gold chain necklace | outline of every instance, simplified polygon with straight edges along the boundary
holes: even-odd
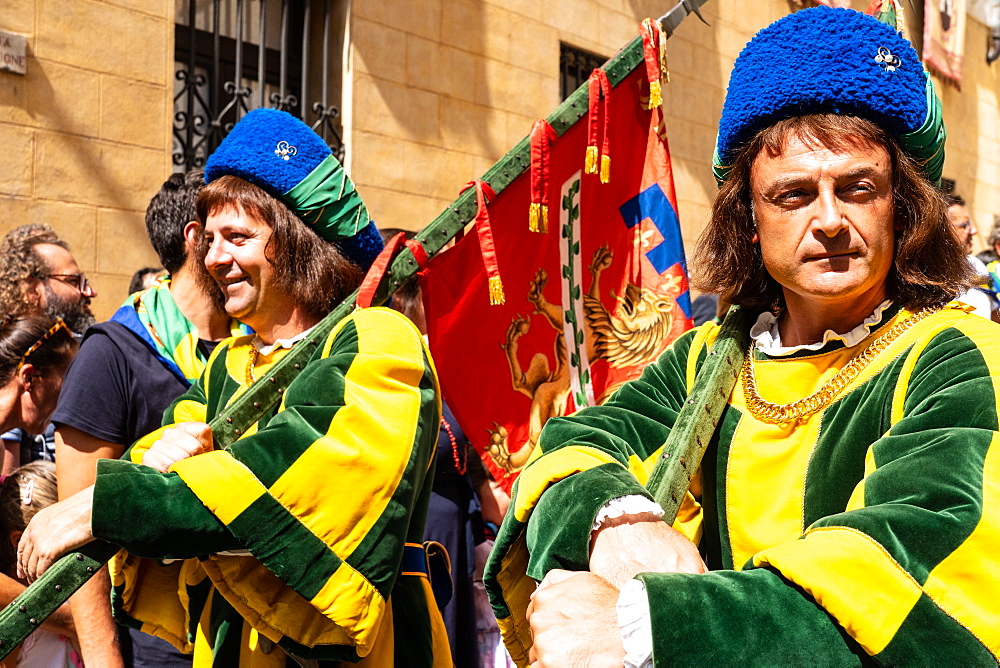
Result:
[[[251,342],[250,347],[250,351],[246,368],[246,385],[252,385],[255,381],[254,373],[253,371],[258,359],[259,352],[256,346]]]
[[[860,354],[854,358],[812,395],[788,404],[774,404],[765,400],[758,394],[753,369],[753,352],[755,344],[751,343],[747,351],[742,369],[743,377],[743,389],[747,406],[752,415],[758,420],[772,424],[786,424],[823,410],[882,352],[896,339],[914,324],[938,310],[938,308],[928,307],[914,314],[893,326],[877,338]]]

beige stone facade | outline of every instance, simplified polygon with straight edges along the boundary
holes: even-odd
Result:
[[[348,167],[379,225],[419,229],[445,208],[467,181],[478,176],[528,132],[533,121],[548,114],[559,102],[559,51],[561,42],[608,57],[632,38],[642,17],[660,15],[674,3],[668,0],[343,0],[341,10],[347,14],[341,97]],[[108,317],[123,297],[133,270],[158,262],[145,237],[141,212],[170,170],[175,0],[7,0],[0,9],[0,29],[28,35],[28,72],[23,76],[0,71],[0,145],[4,148],[0,178],[0,233],[23,222],[50,222],[69,243],[99,292],[95,307],[98,317]],[[709,164],[729,70],[742,47],[756,31],[789,12],[795,4],[785,0],[711,0],[701,9],[711,28],[690,16],[666,45],[672,79],[663,94],[683,229],[689,250],[705,222],[715,187]],[[984,239],[1000,206],[1000,125],[998,67],[985,65],[986,27],[971,17],[967,22],[965,80],[961,91],[938,82],[949,130],[945,175],[969,201]],[[864,8],[869,0],[855,0],[855,8]],[[910,16],[911,35],[918,17]]]
[[[351,101],[347,122],[349,167],[378,222],[416,230],[434,218],[458,193],[463,184],[482,173],[528,132],[533,121],[548,114],[559,102],[559,42],[609,57],[633,37],[642,18],[663,14],[674,3],[631,0],[427,0],[416,4],[406,0],[354,2],[346,77]],[[672,82],[665,88],[664,103],[685,244],[690,251],[707,218],[716,187],[710,166],[715,136],[730,70],[742,47],[758,30],[788,13],[797,3],[781,0],[711,0],[701,8],[710,28],[690,15],[666,44]],[[970,17],[967,23],[965,80],[961,91],[937,79],[949,132],[944,176],[957,181],[957,190],[969,201],[980,230],[981,248],[996,214],[1000,214],[1000,113],[998,109],[1000,65],[985,65],[986,26]],[[907,27],[920,43],[919,17],[910,12]],[[855,9],[865,9],[870,0],[854,0]]]
[[[23,76],[0,71],[0,146],[4,147],[0,175],[0,233],[26,222],[49,222],[69,244],[98,291],[94,306],[97,317],[106,318],[124,299],[131,274],[141,266],[159,264],[146,238],[143,217],[146,204],[170,170],[170,78],[172,74],[173,3],[166,0],[7,0],[0,9],[0,29],[28,35],[27,73]]]
[[[956,181],[956,191],[966,199],[971,209],[974,221],[979,229],[978,246],[984,248],[995,218],[1000,215],[1000,61],[987,67],[984,55],[988,30],[983,24],[970,18],[966,23],[966,53],[961,90],[952,85],[942,85],[940,79],[935,80],[942,100],[945,124],[948,132],[944,177]]]

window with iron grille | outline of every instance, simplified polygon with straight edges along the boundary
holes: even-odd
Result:
[[[266,107],[281,109],[301,118],[322,136],[340,160],[344,152],[339,106],[345,3],[341,0],[176,0],[175,47],[175,76],[172,159],[176,172],[204,167],[205,161],[240,118],[253,108]]]
[[[561,42],[560,47],[560,91],[561,99],[564,100],[582,84],[586,83],[592,71],[605,63],[607,58],[586,51]]]

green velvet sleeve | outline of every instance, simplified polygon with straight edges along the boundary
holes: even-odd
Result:
[[[742,666],[857,666],[867,662],[867,657],[823,609],[778,575],[766,569],[757,569],[748,572],[718,571],[702,575],[649,573],[638,575],[646,587],[653,631],[653,657],[655,666],[691,665]]]
[[[417,329],[397,312],[380,308],[358,310],[338,327],[285,391],[280,408],[225,450],[194,456],[172,466],[186,485],[216,517],[222,517],[240,544],[284,582],[307,600],[337,589],[336,581],[346,587],[371,586],[387,599],[397,576],[405,542],[421,542],[427,492],[426,478],[439,428],[436,376]],[[228,392],[212,373],[208,379],[210,412],[216,394]],[[339,606],[348,609],[346,595]]]
[[[239,543],[233,535],[199,500],[175,473],[162,474],[151,468],[120,460],[99,460],[92,513],[92,529],[95,537],[120,546],[138,556],[153,558],[188,558],[220,551],[240,549]]]
[[[886,432],[869,447],[864,478],[855,489],[845,510],[813,520],[798,539],[761,549],[740,571],[718,571],[703,575],[642,574],[650,604],[656,665],[750,665],[851,664],[863,659],[883,665],[997,665],[996,592],[1000,586],[1000,514],[995,504],[1000,496],[1000,467],[997,460],[1000,353],[994,326],[973,321],[967,331],[948,329],[910,350],[897,377],[873,382],[896,383],[886,401],[892,416]]]
[[[629,495],[651,496],[629,468],[630,464],[646,460],[662,446],[687,394],[686,371],[694,331],[682,336],[635,380],[622,386],[604,405],[586,408],[567,418],[551,418],[541,433],[539,446],[545,454],[530,464],[518,485],[518,496],[538,491],[525,489],[534,476],[548,468],[554,469],[546,478],[550,479],[530,515],[526,535],[530,559],[527,574],[539,580],[552,568],[587,570],[591,529],[598,511],[610,500]],[[590,467],[575,465],[575,452],[603,452],[609,461]]]

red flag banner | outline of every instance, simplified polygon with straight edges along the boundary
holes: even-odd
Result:
[[[503,282],[506,302],[492,305],[479,242],[470,234],[430,261],[422,282],[430,343],[446,401],[488,467],[507,488],[531,456],[545,420],[603,401],[621,384],[637,376],[679,334],[690,327],[690,300],[665,128],[660,107],[648,108],[650,86],[646,68],[639,67],[612,89],[599,81],[590,114],[557,138],[538,125],[535,133],[544,169],[529,169],[488,203],[495,251]],[[596,168],[587,173],[587,148],[597,146]],[[539,203],[547,204],[547,226],[539,224]],[[544,189],[538,178],[549,180]]]
[[[965,0],[925,0],[924,15],[923,58],[928,68],[938,73],[960,89],[964,51],[966,8]]]

